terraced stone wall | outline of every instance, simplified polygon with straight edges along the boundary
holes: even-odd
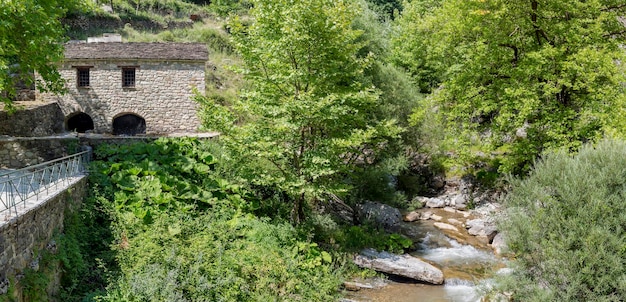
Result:
[[[0,169],[17,169],[62,157],[76,152],[78,149],[79,142],[77,137],[43,137],[33,138],[21,137],[17,138],[13,137],[2,137],[0,140]]]
[[[39,271],[39,262],[44,251],[58,253],[56,242],[52,241],[53,235],[57,232],[62,232],[66,213],[71,213],[79,208],[87,191],[87,178],[85,177],[68,189],[58,194],[39,206],[20,216],[6,221],[3,213],[0,213],[0,295],[8,294],[9,287],[13,286],[16,291],[20,290],[19,286],[15,287],[11,282],[18,282],[25,269],[29,268],[35,271]],[[48,286],[48,294],[53,297],[59,286],[59,282],[52,282]],[[14,297],[9,301],[32,301],[18,292],[13,292]]]
[[[5,111],[0,111],[0,136],[27,137],[47,136],[63,132],[63,128],[64,116],[59,106],[55,103],[50,103],[25,109],[20,109],[11,114]]]

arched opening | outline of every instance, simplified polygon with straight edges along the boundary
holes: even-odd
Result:
[[[66,128],[69,131],[75,131],[79,133],[84,133],[89,130],[94,130],[94,123],[92,119],[88,114],[81,112],[78,113],[71,116],[67,119]]]
[[[146,126],[145,119],[137,115],[133,114],[123,114],[118,116],[113,119],[113,135],[126,135],[133,136],[139,134],[146,134]]]

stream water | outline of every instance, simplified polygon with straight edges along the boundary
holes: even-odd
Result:
[[[413,239],[417,244],[417,249],[411,254],[440,268],[444,272],[445,284],[439,286],[413,282],[390,277],[388,285],[379,289],[363,290],[349,294],[349,298],[357,301],[406,302],[472,302],[481,300],[481,296],[476,287],[486,283],[496,271],[504,266],[502,259],[496,257],[488,245],[467,234],[463,228],[459,228],[459,232],[442,231],[433,225],[432,221],[417,221],[417,222],[403,224],[402,232]],[[439,213],[441,215],[451,215],[453,214]]]

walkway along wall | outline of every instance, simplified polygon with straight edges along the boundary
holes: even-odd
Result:
[[[46,250],[52,253],[56,253],[56,243],[51,240],[56,232],[62,232],[63,228],[65,215],[77,211],[86,195],[87,189],[87,176],[83,178],[66,190],[59,193],[30,211],[18,217],[14,218],[0,226],[0,295],[6,295],[11,285],[15,290],[10,301],[33,301],[22,297],[19,287],[15,287],[11,280],[19,280],[26,268],[38,270],[41,253]],[[58,276],[56,276],[56,282],[50,282],[47,292],[53,297],[59,286]]]

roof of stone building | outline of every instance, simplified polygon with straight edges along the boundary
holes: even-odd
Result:
[[[202,43],[157,43],[135,42],[100,42],[92,43],[81,42],[77,43],[69,43],[65,44],[65,59],[137,59],[160,60],[208,60],[208,51],[206,45]]]

